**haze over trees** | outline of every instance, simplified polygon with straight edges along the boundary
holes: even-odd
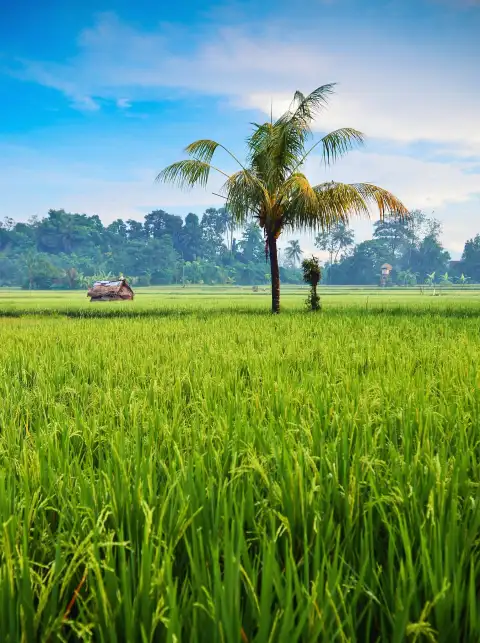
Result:
[[[82,288],[94,278],[123,275],[133,278],[137,285],[188,283],[193,284],[259,284],[266,283],[265,244],[260,228],[253,223],[238,231],[239,239],[232,238],[229,229],[230,220],[224,208],[205,210],[201,218],[191,212],[184,218],[159,209],[147,214],[143,221],[118,219],[105,227],[99,217],[68,213],[63,210],[50,210],[44,219],[32,219],[26,224],[7,219],[0,226],[0,286],[20,286],[33,289],[64,288]],[[286,282],[301,283],[301,270],[281,266],[281,279]]]
[[[389,279],[390,283],[409,286],[425,282],[429,274],[435,273],[438,282],[441,274],[448,272],[459,281],[462,273],[474,277],[480,281],[480,270],[475,270],[475,257],[480,257],[480,238],[477,234],[477,246],[475,251],[475,240],[467,241],[461,262],[451,262],[450,254],[445,250],[440,240],[441,226],[437,220],[428,217],[422,212],[417,210],[410,213],[403,221],[393,220],[388,218],[374,223],[373,238],[353,245],[353,231],[342,224],[333,228],[326,234],[317,236],[316,246],[329,252],[329,258],[324,271],[324,282],[329,284],[346,285],[358,285],[379,284],[381,264],[390,263],[393,268]]]
[[[143,221],[118,219],[105,226],[98,216],[68,213],[62,210],[50,210],[44,219],[34,218],[27,223],[16,222],[9,218],[0,223],[0,286],[12,286],[36,289],[63,288],[84,288],[96,277],[126,275],[137,285],[186,284],[234,284],[246,285],[265,284],[269,283],[265,252],[265,240],[259,225],[251,221],[232,238],[228,217],[224,209],[209,209],[201,216],[191,213],[184,218],[159,210],[149,213]],[[386,220],[374,222],[372,239],[355,244],[353,231],[343,223],[312,239],[311,244],[328,253],[322,273],[322,283],[330,285],[378,285],[381,264],[387,262],[393,266],[389,283],[404,286],[422,285],[433,272],[436,284],[446,272],[450,281],[463,285],[480,282],[480,233],[466,241],[461,261],[452,261],[440,240],[441,228],[439,223],[419,211],[413,211],[404,222]],[[286,243],[279,275],[283,283],[302,284],[302,275],[299,265],[303,250],[297,239]]]

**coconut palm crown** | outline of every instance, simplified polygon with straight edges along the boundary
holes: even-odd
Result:
[[[206,187],[212,171],[224,177],[221,195],[225,200],[225,205],[237,225],[242,225],[250,218],[255,218],[264,232],[272,279],[272,312],[280,312],[280,283],[277,248],[277,241],[282,231],[326,230],[338,223],[348,223],[350,218],[357,215],[369,216],[369,209],[372,204],[378,208],[382,220],[386,213],[402,217],[408,213],[405,207],[391,192],[369,183],[348,184],[332,182],[311,185],[303,170],[307,158],[315,150],[320,153],[323,162],[327,167],[365,140],[363,134],[351,128],[338,129],[313,142],[311,126],[321,110],[327,105],[329,96],[333,93],[335,84],[326,84],[306,96],[297,91],[288,110],[276,120],[260,124],[253,124],[253,132],[247,140],[248,152],[245,163],[241,163],[233,153],[216,141],[204,139],[191,143],[185,150],[189,158],[169,165],[157,176],[157,180],[175,184],[182,188],[190,188],[197,185]],[[213,164],[213,157],[218,150],[224,150],[238,165],[238,170],[230,174]]]
[[[303,255],[303,251],[301,249],[299,240],[292,240],[289,241],[285,250],[285,255],[294,267],[299,263]]]

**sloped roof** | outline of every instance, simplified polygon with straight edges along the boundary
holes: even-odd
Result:
[[[116,281],[100,281],[94,282],[93,287],[100,286],[108,286],[112,287],[117,286],[121,286],[123,282],[122,280],[118,280]]]
[[[121,280],[109,281],[100,281],[94,282],[93,286],[87,291],[87,296],[92,297],[114,297],[120,294],[121,288],[126,288],[133,296],[133,292],[125,279]]]

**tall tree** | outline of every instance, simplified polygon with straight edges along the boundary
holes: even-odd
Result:
[[[264,244],[259,226],[253,221],[247,224],[240,240],[237,245],[241,252],[242,259],[247,263],[260,262],[265,260]]]
[[[347,223],[352,215],[368,215],[371,203],[378,207],[382,219],[387,211],[402,216],[407,213],[405,206],[389,192],[372,184],[349,184],[328,182],[312,186],[303,171],[305,162],[315,149],[320,151],[324,163],[328,166],[363,141],[363,134],[351,128],[338,129],[311,144],[312,124],[334,90],[334,83],[319,87],[307,96],[297,91],[289,109],[278,120],[256,125],[248,141],[248,153],[246,163],[241,163],[233,153],[216,141],[204,139],[192,143],[185,149],[190,158],[172,164],[159,173],[157,180],[174,183],[182,187],[207,186],[211,171],[219,173],[225,180],[222,191],[227,209],[238,223],[242,224],[250,217],[254,217],[264,231],[270,259],[272,290],[272,313],[280,312],[280,278],[277,247],[277,241],[283,230],[326,229],[340,222]],[[230,175],[211,163],[218,149],[225,151],[239,166],[239,170]]]
[[[144,228],[148,237],[158,239],[165,235],[169,235],[175,248],[178,249],[181,243],[180,239],[182,230],[183,222],[181,216],[172,215],[162,210],[156,210],[145,216]]]
[[[111,223],[106,229],[113,237],[116,237],[124,241],[128,238],[128,230],[127,226],[124,221],[120,219],[117,219]]]
[[[476,236],[466,241],[462,256],[462,269],[475,281],[480,281],[480,234],[477,234]]]
[[[202,229],[197,214],[190,213],[185,217],[184,225],[180,233],[180,245],[179,249],[183,257],[184,261],[192,261],[202,256],[203,252],[203,240]]]
[[[329,266],[330,275],[328,279],[328,283],[341,284],[378,284],[380,279],[381,265],[388,260],[385,246],[377,240],[372,239],[359,243],[355,248],[352,254],[340,263]]]
[[[401,257],[404,252],[412,245],[414,239],[412,230],[409,227],[407,219],[403,220],[387,218],[374,222],[374,229],[373,238],[383,244],[387,251],[387,254],[391,262]]]
[[[450,254],[444,248],[436,236],[432,234],[425,237],[420,244],[413,252],[411,258],[411,266],[412,270],[420,275],[420,280],[424,279],[427,274],[433,272],[438,275],[446,272],[450,258]]]
[[[301,250],[300,243],[297,239],[289,241],[285,250],[285,255],[287,259],[294,268],[300,262],[303,255],[303,251]]]
[[[322,231],[316,238],[315,243],[316,247],[329,253],[329,263],[332,264],[337,262],[339,254],[352,246],[354,242],[354,231],[345,224],[346,223],[341,222]]]
[[[230,217],[225,208],[209,208],[204,213],[201,220],[201,226],[204,243],[204,249],[206,258],[213,260],[220,255],[226,250],[225,237],[231,224]]]
[[[126,221],[128,239],[133,240],[142,240],[146,238],[147,233],[142,223],[136,220],[130,219]]]

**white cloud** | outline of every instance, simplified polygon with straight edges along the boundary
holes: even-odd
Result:
[[[348,182],[369,182],[376,183],[398,195],[409,209],[422,209],[428,215],[439,219],[443,227],[443,242],[455,257],[461,254],[466,239],[480,231],[480,185],[479,174],[468,173],[471,163],[442,163],[417,159],[406,156],[353,152],[335,166],[326,172],[321,169],[319,159],[313,159],[308,163],[307,172],[312,181],[334,180]],[[358,221],[353,224],[358,240],[370,238],[372,231],[372,224],[367,221]],[[313,238],[309,235],[302,235],[302,244],[311,251],[313,247]],[[378,218],[376,212],[372,211],[372,221]]]
[[[308,91],[322,82],[339,81],[338,94],[319,122],[319,127],[327,129],[350,125],[362,130],[368,135],[402,143],[417,141],[442,142],[460,150],[468,149],[480,156],[480,94],[476,61],[456,57],[455,49],[439,55],[418,43],[400,43],[389,33],[387,38],[377,35],[373,44],[370,34],[357,28],[354,41],[346,33],[340,49],[336,34],[324,35],[319,41],[317,32],[302,31],[297,38],[296,32],[280,25],[253,32],[249,29],[220,27],[213,32],[199,34],[178,32],[165,25],[149,33],[141,32],[121,22],[113,14],[101,14],[94,25],[80,34],[78,55],[64,65],[45,63],[27,63],[23,72],[24,76],[63,92],[81,107],[96,108],[95,96],[121,102],[127,89],[132,98],[158,99],[172,96],[172,91],[185,91],[226,97],[236,106],[270,112],[272,98],[277,109],[286,106],[296,88]],[[180,37],[189,42],[191,49],[188,54],[173,54],[175,41]]]
[[[129,99],[123,98],[119,98],[117,101],[117,107],[119,107],[121,109],[127,109],[131,107],[131,101],[130,103]]]
[[[83,160],[65,162],[27,148],[0,146],[0,191],[2,198],[0,217],[8,216],[25,221],[34,214],[44,216],[49,208],[64,208],[68,211],[84,212],[99,215],[106,224],[119,217],[140,219],[151,209],[162,208],[175,213],[201,212],[208,207],[221,205],[221,200],[211,193],[219,191],[222,181],[214,176],[209,188],[183,192],[172,186],[157,184],[154,180],[158,167],[140,167],[134,170],[136,159],[116,158],[112,174],[122,167],[115,179],[101,178],[105,172]],[[422,208],[428,214],[440,219],[444,227],[444,244],[454,253],[461,253],[465,240],[480,231],[480,200],[477,195],[480,190],[478,175],[464,173],[470,164],[441,163],[394,155],[354,152],[325,173],[318,158],[311,159],[306,170],[312,181],[338,180],[348,182],[368,181],[377,183],[399,195],[409,208]],[[372,229],[371,221],[359,221],[353,223],[359,241],[370,237]],[[299,238],[307,252],[314,251],[313,236],[293,234],[293,238]],[[376,219],[376,213],[372,211],[372,221]]]
[[[331,129],[347,125],[355,127],[388,146],[388,153],[354,152],[331,170],[326,178],[348,181],[371,181],[395,192],[410,208],[423,208],[443,220],[446,246],[459,253],[466,238],[474,234],[480,208],[478,162],[480,155],[480,90],[476,60],[461,58],[455,49],[439,54],[407,39],[403,44],[390,32],[373,36],[356,25],[354,34],[344,33],[340,43],[336,30],[318,35],[318,29],[298,31],[281,25],[259,29],[219,27],[209,32],[180,32],[165,24],[146,34],[123,23],[111,14],[102,14],[91,28],[83,31],[78,39],[78,55],[64,64],[23,62],[22,77],[56,89],[68,97],[76,108],[95,110],[107,99],[132,116],[131,101],[168,99],[194,94],[224,97],[236,108],[261,110],[269,115],[272,103],[276,113],[286,108],[295,89],[310,90],[321,82],[340,81],[338,92],[318,123],[318,129]],[[219,203],[210,193],[219,189],[213,184],[210,190],[183,194],[178,189],[153,184],[154,173],[168,160],[160,158],[157,167],[111,180],[100,180],[91,165],[63,165],[40,158],[23,160],[14,166],[0,157],[0,184],[3,213],[22,218],[55,207],[98,214],[107,222],[119,217],[139,219],[146,210],[156,207],[186,212]],[[408,146],[421,141],[429,144],[429,158],[411,158]],[[372,225],[363,222],[356,227],[360,239],[368,237]],[[176,53],[176,42],[188,42],[189,52]],[[131,159],[118,157],[114,167],[128,167]],[[311,164],[310,175],[321,181],[323,174]],[[313,240],[302,237],[307,249],[313,249]],[[207,136],[212,133],[212,124],[208,124]],[[31,187],[26,195],[24,185]]]
[[[455,202],[463,202],[476,195],[480,195],[480,174],[467,173],[472,164],[467,163],[441,163],[392,154],[382,154],[354,151],[326,172],[319,170],[320,160],[311,160],[308,165],[308,174],[314,181],[331,180],[350,182],[371,182],[390,190],[400,197],[410,209],[418,208],[429,209]]]
[[[67,211],[99,215],[106,224],[118,218],[140,219],[148,212],[157,208],[183,211],[186,215],[190,207],[200,212],[207,207],[219,206],[219,199],[211,193],[218,192],[222,182],[214,177],[208,190],[197,188],[188,192],[181,191],[173,186],[156,183],[155,178],[159,168],[147,168],[129,169],[127,159],[117,159],[111,175],[120,174],[116,179],[100,178],[106,174],[92,164],[79,161],[57,161],[54,157],[26,148],[10,146],[0,146],[0,192],[2,196],[0,219],[6,216],[19,220],[28,220],[32,215],[45,216],[49,208],[63,208]]]
[[[76,82],[71,80],[69,76],[64,74],[64,69],[60,66],[28,61],[20,61],[23,65],[22,71],[17,71],[15,75],[22,79],[29,80],[33,79],[38,83],[46,87],[55,89],[63,93],[71,100],[72,106],[80,110],[95,111],[99,109],[99,105],[89,94],[88,88],[82,89],[82,85]]]

